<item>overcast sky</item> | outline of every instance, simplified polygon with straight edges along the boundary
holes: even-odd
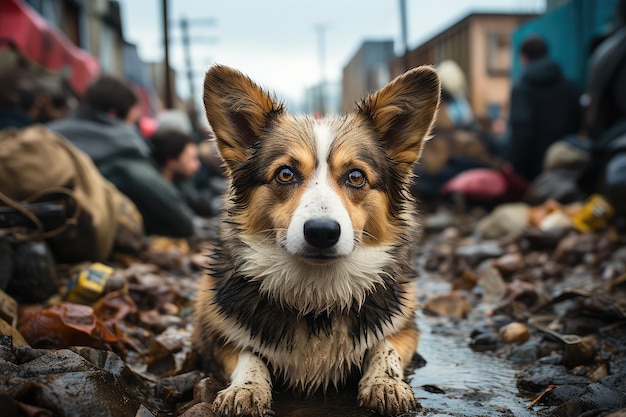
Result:
[[[276,92],[278,96],[288,101],[301,102],[306,89],[318,83],[322,77],[322,70],[328,82],[339,82],[343,68],[365,40],[394,39],[397,53],[401,47],[400,0],[393,0],[168,0],[171,20],[178,21],[185,16],[190,22],[193,67],[196,72],[196,95],[200,94],[203,71],[211,64],[218,63],[237,68],[265,87]],[[545,7],[545,0],[406,0],[409,46],[413,48],[472,11],[541,12]],[[138,45],[140,57],[147,61],[162,60],[164,55],[161,22],[161,0],[120,0],[126,40]],[[185,68],[179,26],[170,28],[171,45],[170,49],[171,65],[178,71],[177,88],[182,97],[187,97],[189,89],[184,77]],[[213,25],[206,21],[215,20]]]

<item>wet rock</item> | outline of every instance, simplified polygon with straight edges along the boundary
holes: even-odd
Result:
[[[524,230],[520,237],[520,241],[523,241],[527,250],[552,250],[556,248],[564,237],[570,233],[571,233],[571,229],[565,228],[560,229],[556,228],[548,230],[542,230],[529,228]]]
[[[607,377],[607,381],[603,380],[588,385],[579,397],[568,401],[555,408],[552,413],[555,417],[573,417],[578,416],[590,410],[618,410],[626,407],[626,394],[623,389],[625,387],[616,387]]]
[[[464,292],[455,290],[447,293],[436,295],[429,299],[424,306],[424,311],[437,315],[441,315],[461,318],[466,316],[471,310],[471,305],[467,296]]]
[[[226,387],[216,379],[212,377],[208,377],[202,379],[198,381],[194,387],[193,395],[194,401],[199,402],[203,402],[212,403],[215,399],[219,390],[220,391]]]
[[[202,378],[203,374],[198,371],[194,371],[160,379],[155,388],[155,393],[158,398],[162,398],[169,403],[174,403],[192,399],[194,388],[198,381]]]
[[[539,351],[538,347],[539,341],[538,339],[532,339],[515,347],[508,356],[508,359],[513,362],[523,364],[527,364],[535,362],[537,360]]]
[[[585,386],[591,382],[588,378],[580,376],[574,376],[568,373],[566,367],[561,365],[552,365],[541,364],[528,367],[518,374],[517,387],[522,391],[532,393],[538,393],[545,389],[550,385],[576,385]]]
[[[551,406],[557,406],[562,404],[567,401],[578,398],[584,392],[585,388],[581,386],[571,385],[562,385],[555,388],[546,392],[539,401],[540,404]]]
[[[0,335],[0,361],[4,361],[8,366],[11,364],[16,362],[16,358],[13,347],[14,347],[11,335]]]
[[[180,417],[215,417],[216,415],[212,409],[212,404],[205,402],[202,402],[195,404],[190,408],[181,414]]]
[[[154,339],[146,362],[148,372],[163,377],[181,373],[189,371],[195,365],[191,363],[194,359],[189,346],[185,345],[185,338],[188,338],[188,333],[184,332],[176,332],[172,330],[163,333],[159,335]]]
[[[525,266],[525,261],[524,257],[520,252],[503,255],[494,261],[493,266],[500,271],[503,275],[508,276],[524,268]]]
[[[529,329],[524,323],[514,322],[502,327],[499,331],[499,335],[503,343],[507,344],[512,343],[521,343],[527,341],[530,337]]]
[[[445,391],[437,386],[433,385],[423,385],[421,388],[426,391],[430,393],[437,394],[445,394]]]
[[[561,354],[555,353],[554,348],[546,347],[547,342],[546,344],[545,340],[541,340],[539,346],[544,352],[540,352],[539,356],[538,363],[548,365],[563,365],[563,358]],[[557,346],[557,344],[553,342],[554,343],[549,343],[553,346]],[[550,353],[543,355],[540,353],[545,353],[548,352]]]
[[[8,363],[0,359],[0,368],[8,371],[0,374],[0,391],[19,401],[48,409],[55,415],[98,416],[111,416],[134,415],[142,404],[151,409],[158,409],[164,405],[156,403],[152,404],[148,399],[150,392],[148,385],[128,368],[118,356],[110,352],[98,351],[88,348],[82,348],[79,353],[70,349],[50,350],[37,350],[23,347],[16,349],[16,363]],[[98,358],[95,364],[84,357]]]
[[[470,348],[474,350],[479,352],[493,350],[497,349],[502,343],[501,339],[494,333],[485,333],[476,335],[469,343]]]

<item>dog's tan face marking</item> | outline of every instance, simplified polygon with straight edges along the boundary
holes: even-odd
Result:
[[[243,226],[242,231],[245,235],[263,234],[275,241],[280,241],[284,237],[290,221],[305,188],[301,183],[296,186],[283,185],[278,182],[276,176],[282,168],[289,167],[299,179],[310,177],[315,164],[310,145],[305,132],[301,132],[302,126],[291,117],[287,117],[268,134],[267,143],[269,145],[257,150],[255,157],[258,161],[255,167],[256,173],[259,177],[259,185],[252,191],[248,202],[249,210],[238,213],[236,220]]]

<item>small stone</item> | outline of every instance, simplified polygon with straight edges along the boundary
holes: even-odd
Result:
[[[588,378],[569,374],[566,367],[561,365],[555,365],[540,364],[528,367],[518,374],[517,388],[525,392],[534,393],[543,391],[550,385],[568,385],[566,384],[581,385],[588,384],[591,382]]]
[[[538,340],[530,340],[517,346],[514,349],[508,356],[508,359],[513,362],[518,363],[525,364],[532,363],[537,360],[538,354]]]
[[[201,402],[196,404],[195,404],[179,416],[182,417],[216,417],[212,409],[212,404],[205,402]]]
[[[502,274],[508,275],[512,274],[524,268],[525,264],[524,257],[521,253],[517,252],[504,255],[495,260],[493,266],[499,270]]]
[[[501,344],[501,339],[496,334],[492,333],[486,333],[478,335],[471,340],[469,345],[473,350],[482,352],[483,351],[494,350],[498,348]]]
[[[499,334],[502,340],[505,344],[514,343],[522,343],[527,341],[530,336],[528,327],[525,324],[517,322],[513,322],[504,326],[500,329]]]
[[[193,396],[194,400],[200,402],[208,403],[212,403],[215,399],[217,395],[218,391],[222,390],[224,386],[218,382],[215,378],[211,377],[207,377],[202,379],[198,381],[194,387]]]
[[[429,299],[424,306],[424,311],[434,314],[461,318],[466,316],[470,312],[472,308],[467,296],[463,292],[456,290],[446,293],[437,295]]]

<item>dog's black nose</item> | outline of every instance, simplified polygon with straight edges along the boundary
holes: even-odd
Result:
[[[321,249],[326,249],[334,245],[339,239],[341,230],[339,223],[331,219],[322,218],[320,219],[314,219],[306,221],[304,225],[304,236],[307,243],[316,248]]]

